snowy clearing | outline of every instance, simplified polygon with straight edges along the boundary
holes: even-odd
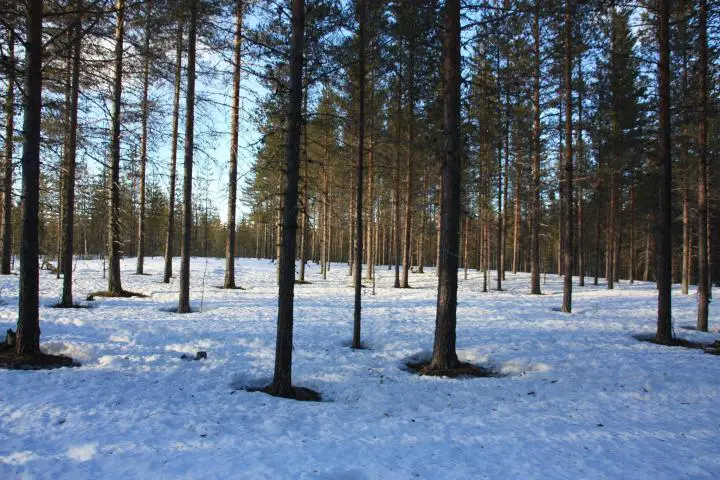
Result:
[[[450,478],[716,478],[720,473],[720,358],[695,350],[659,346],[636,341],[631,335],[654,332],[656,304],[654,284],[622,282],[615,291],[593,286],[574,288],[574,315],[559,313],[563,289],[558,277],[548,274],[542,297],[529,296],[529,276],[508,274],[504,292],[480,293],[480,274],[472,271],[467,281],[460,280],[458,316],[458,350],[461,360],[495,365],[506,377],[463,380],[419,377],[401,369],[408,358],[431,349],[434,333],[436,278],[432,272],[411,275],[412,290],[392,290],[392,272],[378,266],[377,295],[366,289],[363,298],[363,337],[370,350],[354,352],[345,346],[352,333],[352,291],[346,265],[333,265],[327,282],[321,279],[317,264],[308,266],[308,285],[296,286],[294,384],[318,390],[326,401],[319,403],[297,402],[236,389],[269,383],[274,361],[276,302],[275,267],[266,260],[237,260],[238,283],[247,290],[221,290],[224,259],[192,259],[192,306],[203,311],[182,316],[168,311],[177,305],[177,283],[161,284],[162,259],[148,259],[145,276],[134,276],[135,259],[123,260],[123,287],[150,295],[146,298],[96,299],[90,309],[57,310],[49,307],[57,302],[62,283],[46,271],[40,275],[42,344],[47,352],[68,354],[83,363],[81,368],[34,372],[0,371],[0,478],[299,478],[303,479]],[[676,335],[708,344],[719,338],[720,315],[711,305],[710,334],[678,328],[695,323],[695,295],[684,297],[676,291],[673,301]],[[75,299],[106,287],[100,261],[77,261]],[[14,328],[17,309],[17,277],[1,277],[0,328]],[[208,360],[181,361],[183,352],[193,356],[197,350],[208,351]]]

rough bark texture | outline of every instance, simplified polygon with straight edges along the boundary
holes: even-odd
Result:
[[[534,53],[533,94],[532,163],[533,186],[531,202],[531,238],[530,245],[531,267],[531,294],[541,294],[540,281],[540,258],[539,237],[540,215],[540,102],[540,69],[541,63],[539,29],[539,6],[536,6],[533,24]]]
[[[171,159],[169,181],[170,185],[169,194],[168,216],[165,253],[164,260],[164,266],[163,283],[169,283],[172,273],[172,263],[174,239],[175,207],[176,174],[177,158],[177,145],[179,125],[179,111],[181,86],[182,60],[183,22],[179,21],[177,28],[175,63],[174,93],[172,132]]]
[[[192,179],[194,144],[194,118],[195,96],[196,46],[196,33],[198,0],[190,0],[189,7],[190,19],[188,37],[188,55],[186,97],[186,114],[184,154],[183,205],[181,253],[179,291],[178,313],[187,313],[191,312],[190,303],[190,261],[192,226]]]
[[[563,255],[564,281],[562,311],[568,313],[572,311],[573,246],[573,229],[574,225],[573,204],[573,178],[574,174],[573,167],[572,124],[572,21],[573,0],[566,0],[565,5],[565,63],[564,67],[565,99],[565,140],[564,177],[565,183],[564,194],[565,234],[564,238]]]
[[[0,264],[0,273],[6,275],[11,273],[12,243],[12,190],[13,176],[14,118],[15,112],[14,105],[15,73],[15,43],[14,32],[12,29],[9,34],[8,43],[9,50],[8,55],[8,87],[5,104],[6,121],[3,168],[3,189],[2,220],[0,224],[2,244],[2,250]]]
[[[708,176],[708,150],[707,145],[708,99],[707,8],[707,0],[699,0],[699,7],[699,92],[699,101],[700,113],[698,133],[698,152],[699,156],[698,175],[698,263],[699,270],[698,293],[697,329],[701,331],[707,331],[708,327],[709,292],[709,279],[708,230],[707,226],[708,220],[707,190]]]
[[[395,268],[394,269],[394,288],[400,288],[400,272],[401,250],[401,244],[399,231],[400,227],[400,213],[401,207],[400,203],[401,149],[399,144],[396,147],[396,154],[394,166],[394,177],[393,214],[394,219],[393,224],[393,248]],[[399,143],[401,135],[402,103],[402,79],[398,74],[397,83],[397,107],[395,123],[396,138]]]
[[[414,128],[414,62],[414,51],[412,43],[409,48],[408,79],[407,89],[408,95],[407,115],[408,143],[408,148],[406,164],[406,187],[404,229],[403,248],[403,269],[401,283],[401,288],[409,288],[409,283],[408,278],[411,265],[411,238],[412,218],[413,196],[413,181],[415,129]]]
[[[146,18],[145,33],[143,49],[143,70],[142,75],[143,79],[141,112],[141,137],[140,154],[139,177],[139,205],[137,235],[137,255],[136,274],[140,275],[144,274],[145,224],[146,198],[146,177],[148,122],[149,108],[148,98],[150,53],[149,49],[150,39],[150,21],[151,7],[152,3],[149,0],[146,4]]]
[[[235,245],[237,186],[237,169],[239,122],[240,96],[241,49],[243,11],[243,0],[236,0],[236,20],[233,50],[233,93],[231,134],[228,193],[228,213],[226,247],[225,255],[226,261],[224,283],[224,288],[236,288],[235,277]]]
[[[26,9],[27,35],[25,45],[25,75],[23,101],[24,120],[23,125],[23,150],[22,157],[23,197],[22,226],[20,250],[19,298],[16,345],[17,355],[36,355],[40,352],[39,303],[39,282],[38,259],[39,250],[38,229],[38,217],[40,198],[40,155],[42,88],[42,28],[43,2],[39,0],[28,0]]]
[[[669,30],[670,0],[657,0],[658,23],[659,59],[658,68],[659,122],[658,138],[658,155],[660,170],[659,197],[659,210],[657,219],[656,260],[656,275],[658,286],[658,311],[656,341],[663,343],[669,343],[672,339],[671,306],[672,262],[671,228],[672,216],[671,204],[672,186],[671,136],[670,101],[670,34]]]
[[[73,305],[72,287],[73,277],[74,215],[75,191],[77,132],[80,69],[81,41],[81,18],[79,14],[73,25],[72,32],[72,65],[69,121],[66,139],[66,147],[64,191],[63,197],[65,202],[63,225],[63,259],[61,263],[63,275],[63,287],[60,305],[68,308]]]
[[[125,0],[116,0],[117,20],[115,34],[114,69],[113,97],[112,103],[110,169],[108,180],[109,184],[108,227],[108,292],[112,295],[118,295],[123,292],[120,273],[120,248],[122,240],[120,229],[120,123],[122,96],[123,42],[124,38]]]
[[[355,205],[355,229],[354,278],[354,317],[352,347],[356,349],[361,348],[361,291],[363,248],[363,224],[362,220],[363,204],[363,171],[365,124],[365,13],[366,5],[364,0],[359,0],[358,4],[359,14],[359,48],[358,81],[359,96],[358,115],[358,147],[356,168],[355,189],[356,200]]]
[[[441,250],[438,281],[438,292],[435,337],[432,359],[429,366],[429,370],[445,370],[457,367],[459,363],[456,351],[457,269],[458,269],[461,180],[460,95],[461,74],[460,69],[460,0],[446,0],[445,5],[444,114],[445,153],[443,164],[443,186],[441,225]]]
[[[305,24],[305,0],[292,0],[292,22],[289,102],[288,109],[288,132],[286,148],[286,183],[283,219],[282,246],[279,259],[280,271],[275,367],[273,379],[269,389],[272,394],[283,396],[291,396],[293,392],[291,380],[293,337],[293,315],[296,241],[298,205],[299,164],[301,135],[303,86],[303,48]]]

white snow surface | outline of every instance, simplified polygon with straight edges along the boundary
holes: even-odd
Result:
[[[196,313],[181,315],[169,311],[177,305],[178,281],[161,284],[162,258],[146,260],[146,276],[134,275],[135,259],[123,260],[123,288],[148,294],[149,298],[96,299],[90,309],[55,310],[62,283],[46,271],[41,274],[41,325],[44,350],[71,355],[82,363],[82,367],[33,372],[0,370],[0,478],[7,479],[249,478],[352,479],[609,478],[720,478],[720,358],[692,349],[665,347],[635,340],[633,334],[654,333],[656,313],[655,284],[621,282],[613,292],[604,285],[574,288],[574,314],[559,313],[563,290],[559,277],[548,274],[541,296],[529,296],[529,275],[507,273],[504,292],[481,293],[481,274],[471,270],[467,281],[460,272],[457,342],[460,360],[494,366],[507,375],[501,378],[453,379],[415,376],[402,368],[409,359],[428,354],[433,344],[437,280],[432,270],[410,276],[411,289],[392,289],[393,272],[378,266],[376,295],[372,296],[369,280],[363,295],[363,337],[370,350],[354,351],[346,346],[351,337],[353,294],[346,265],[332,265],[328,280],[321,280],[318,265],[309,265],[306,278],[313,283],[295,286],[293,384],[315,389],[324,396],[321,403],[291,401],[240,389],[268,384],[273,371],[277,304],[275,266],[266,260],[238,259],[238,283],[247,290],[221,290],[224,259],[192,259],[192,305]],[[719,338],[720,315],[711,305],[710,334],[680,328],[694,324],[696,297],[673,292],[675,332],[679,337],[710,343]],[[106,287],[100,261],[77,261],[74,289],[76,300]],[[14,328],[17,314],[17,276],[0,277],[0,329]],[[199,350],[208,351],[207,361],[180,360],[182,353],[193,355]]]

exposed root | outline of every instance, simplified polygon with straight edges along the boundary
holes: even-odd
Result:
[[[429,360],[420,362],[410,362],[406,364],[407,368],[413,372],[423,376],[436,376],[452,378],[470,378],[493,377],[503,377],[501,373],[493,369],[475,365],[469,363],[459,362],[455,367],[447,368],[431,368],[431,363]]]
[[[129,298],[133,297],[144,298],[148,298],[148,296],[140,293],[124,290],[120,292],[99,291],[88,294],[87,301],[94,301],[95,297],[116,298]]]

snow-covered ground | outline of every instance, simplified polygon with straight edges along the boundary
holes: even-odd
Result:
[[[322,281],[316,264],[308,268],[308,285],[296,286],[294,384],[319,390],[326,401],[319,403],[297,402],[236,389],[269,382],[274,362],[276,306],[275,266],[266,261],[238,260],[237,271],[243,290],[222,291],[223,260],[193,259],[192,305],[199,312],[181,316],[169,312],[177,303],[177,283],[161,284],[161,259],[147,261],[148,276],[134,276],[134,258],[123,261],[123,287],[148,294],[149,298],[97,299],[91,309],[57,310],[48,307],[58,300],[61,283],[45,271],[41,277],[41,324],[44,349],[70,355],[83,363],[81,368],[34,372],[0,371],[0,478],[211,478],[391,479],[484,478],[719,478],[720,466],[720,358],[697,351],[638,342],[631,335],[655,330],[656,293],[652,284],[622,282],[615,291],[591,286],[575,289],[573,315],[558,313],[562,295],[559,278],[548,275],[543,297],[528,296],[529,276],[508,274],[504,292],[481,293],[478,272],[459,282],[458,349],[462,360],[495,365],[506,377],[463,380],[419,377],[401,369],[408,358],[431,349],[434,329],[436,278],[432,272],[411,275],[412,290],[392,290],[392,272],[379,267],[376,296],[367,288],[363,297],[363,337],[371,350],[353,351],[346,347],[352,331],[352,294],[346,265],[333,265],[328,281]],[[676,334],[708,343],[720,338],[718,333],[705,334],[678,328],[694,324],[695,296],[674,295]],[[78,261],[75,289],[77,299],[105,287],[100,262]],[[0,329],[13,328],[17,309],[17,277],[0,277]],[[208,360],[184,362],[179,356],[207,350]],[[711,306],[711,330],[717,332],[720,316]]]

